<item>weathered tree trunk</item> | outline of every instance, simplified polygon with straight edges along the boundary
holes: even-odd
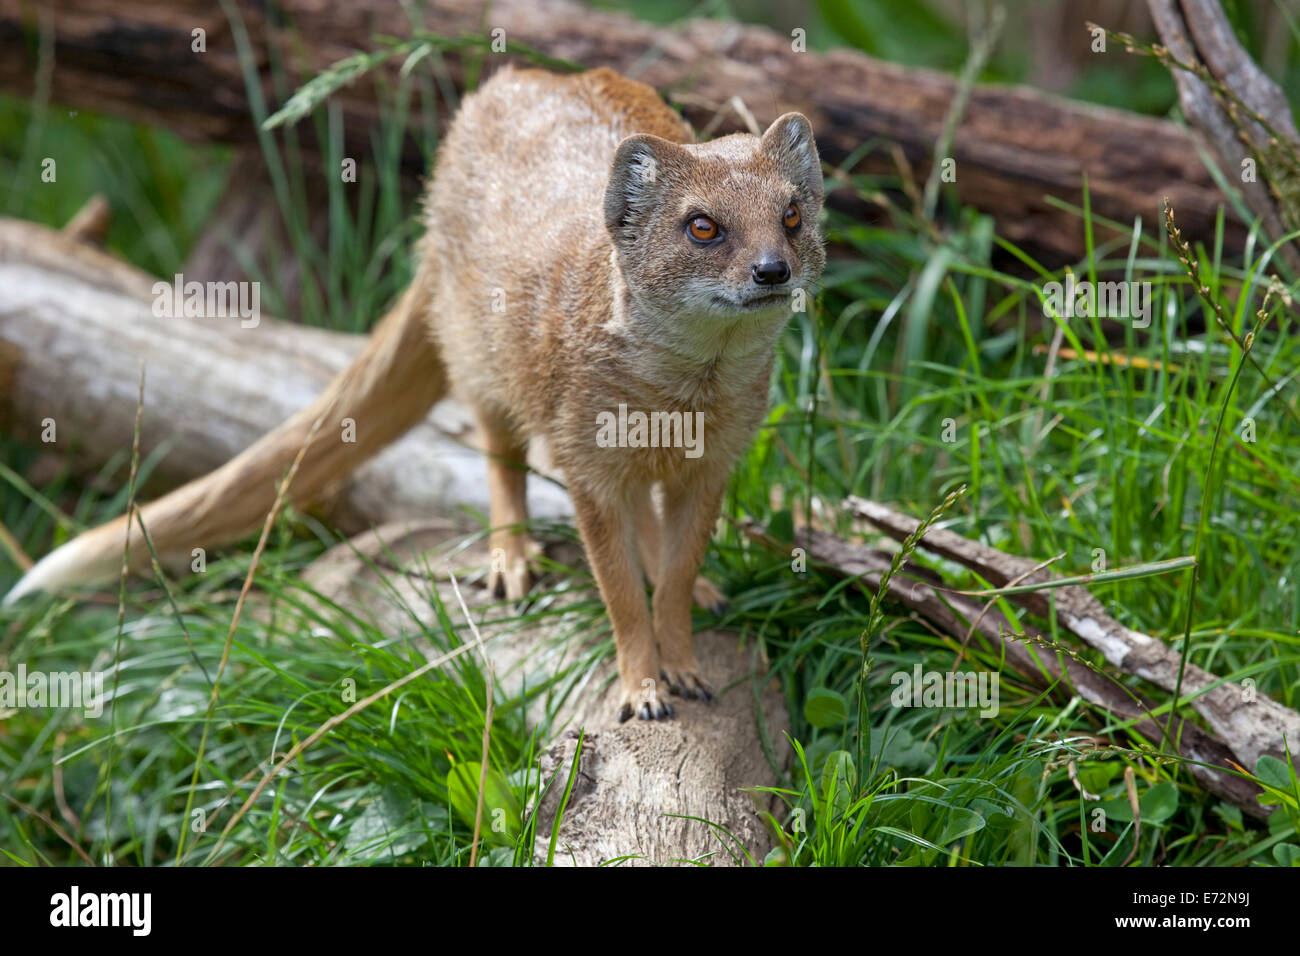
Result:
[[[1209,146],[1228,178],[1236,184],[1250,209],[1261,218],[1266,230],[1275,239],[1300,228],[1300,189],[1294,183],[1300,140],[1290,107],[1280,87],[1256,65],[1238,41],[1223,10],[1215,0],[1148,0],[1148,6],[1163,43],[1173,58],[1186,66],[1200,67],[1271,127],[1268,131],[1233,101],[1216,93],[1201,78],[1185,69],[1171,70],[1179,92],[1181,110]],[[1293,242],[1281,247],[1281,254],[1293,270],[1300,270],[1300,248]],[[1259,162],[1257,175],[1245,176],[1241,165]],[[1288,182],[1290,194],[1284,196],[1276,184]]]
[[[310,0],[284,0],[272,5],[235,0],[239,28],[233,32],[221,6],[205,0],[69,0],[39,9],[20,0],[0,0],[0,91],[26,96],[45,87],[58,104],[112,111],[178,131],[190,138],[250,143],[255,137],[235,38],[244,36],[267,103],[280,105],[297,85],[358,49],[375,49],[374,35],[409,36],[412,26],[402,5],[384,0],[323,4]],[[879,62],[852,51],[795,52],[792,37],[763,28],[697,19],[671,29],[562,0],[428,0],[421,26],[442,35],[487,37],[498,28],[507,40],[590,67],[607,65],[653,84],[678,102],[695,125],[721,133],[743,128],[740,116],[725,104],[738,96],[762,124],[786,110],[801,110],[812,119],[825,160],[839,165],[869,140],[895,140],[918,175],[924,175],[956,87],[953,77]],[[959,198],[996,216],[1000,234],[1057,260],[1077,258],[1084,250],[1081,219],[1046,202],[1049,195],[1079,205],[1086,175],[1093,212],[1127,226],[1137,216],[1157,222],[1162,197],[1169,196],[1188,236],[1210,235],[1221,196],[1185,131],[1168,122],[1055,98],[1024,88],[980,87],[974,91],[952,146]],[[342,114],[347,155],[367,156],[383,100],[369,75],[332,96]],[[446,53],[447,73],[459,87],[472,67],[492,68],[507,55],[478,51]],[[895,172],[890,150],[875,149],[854,168],[862,172]],[[862,203],[841,189],[829,199],[860,211]],[[1231,216],[1227,242],[1239,245],[1245,233]],[[411,136],[408,156],[413,167],[423,166],[424,157]],[[395,83],[400,57],[379,72]],[[204,31],[204,52],[194,52],[194,30]],[[449,103],[435,104],[445,121]],[[289,70],[275,77],[272,62]]]
[[[54,428],[51,448],[91,472],[131,449],[140,365],[146,365],[146,388],[141,440],[143,455],[164,449],[145,497],[209,472],[314,399],[360,350],[365,336],[315,330],[262,316],[256,327],[243,327],[239,318],[167,318],[152,314],[154,278],[54,230],[13,220],[0,220],[0,429],[38,445]],[[452,402],[443,402],[422,423],[346,480],[327,503],[330,517],[344,529],[355,530],[386,521],[453,513],[463,503],[486,510],[485,468],[466,415]],[[539,516],[569,514],[568,498],[555,484],[533,477],[530,505]]]

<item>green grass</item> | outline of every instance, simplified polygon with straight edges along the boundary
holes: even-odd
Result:
[[[1163,639],[1197,665],[1300,707],[1300,439],[1296,310],[1275,294],[1250,350],[1278,393],[1219,329],[1157,222],[1108,224],[1079,209],[1092,238],[1114,224],[1124,238],[1092,241],[1074,275],[1151,281],[1156,302],[1151,327],[1044,317],[1042,284],[1062,277],[995,235],[987,217],[946,204],[938,233],[908,208],[892,206],[888,225],[869,226],[830,213],[825,227],[836,248],[815,313],[797,316],[779,349],[768,422],[731,480],[724,514],[786,528],[809,514],[855,541],[871,533],[851,525],[838,504],[848,493],[877,498],[921,518],[961,485],[967,491],[939,520],[940,526],[1037,561],[1064,553],[1053,571],[1071,574],[1196,554],[1198,570],[1109,582],[1090,588],[1119,622]],[[96,721],[68,712],[21,711],[0,723],[0,849],[11,864],[84,863],[56,826],[92,861],[139,865],[407,863],[467,866],[488,686],[476,655],[468,652],[351,717],[298,756],[222,840],[221,831],[270,765],[352,703],[390,685],[426,661],[422,648],[448,652],[471,639],[456,607],[390,636],[348,611],[325,612],[297,573],[336,538],[313,520],[288,515],[273,534],[256,579],[272,613],[241,617],[212,720],[204,715],[252,542],[171,585],[175,606],[152,581],[132,585],[120,634],[115,599],[88,605],[46,598],[0,612],[0,668],[59,671],[122,660],[113,709]],[[1001,673],[1001,707],[992,719],[957,710],[891,706],[891,673],[951,668],[961,642],[927,628],[886,601],[872,620],[872,593],[748,544],[733,522],[718,535],[705,568],[732,596],[724,625],[761,650],[783,687],[797,753],[775,790],[791,813],[770,823],[777,848],[768,862],[798,865],[1275,865],[1300,859],[1300,785],[1270,764],[1259,768],[1281,808],[1261,827],[1205,793],[1160,740],[1145,740],[1059,687],[1044,693],[1004,666],[998,649],[973,639],[961,667]],[[7,182],[32,155],[86,153],[64,181],[102,189],[129,215],[110,238],[120,253],[163,275],[179,263],[210,205],[165,196],[215,197],[226,157],[133,126],[50,115],[0,171]],[[313,249],[296,183],[311,172],[290,147],[267,155],[281,169],[276,195],[316,289],[302,299],[307,321],[361,329],[404,282],[414,225],[401,200],[392,141],[369,158],[373,193],[332,206],[331,246]],[[125,507],[125,455],[92,484],[45,476],[29,491],[39,455],[1,436],[0,520],[31,556]],[[1218,238],[1194,249],[1201,277],[1239,338],[1254,328],[1271,273],[1299,291],[1260,236],[1235,260]],[[496,690],[489,765],[492,792],[522,808],[539,787],[533,759],[548,729],[525,726],[525,699]],[[599,603],[589,599],[561,612],[543,600],[518,621],[524,627],[560,615],[576,631],[608,632]],[[59,225],[80,201],[12,190],[8,213]],[[486,863],[528,863],[532,834],[525,820],[485,845]],[[989,584],[918,549],[910,561],[938,568],[958,588]],[[528,691],[556,704],[591,662]],[[1045,352],[1059,333],[1060,347],[1130,362],[1059,358],[1049,379]],[[895,179],[832,177],[866,196],[897,186]],[[4,103],[0,125],[38,114],[27,104]],[[1069,645],[1056,621],[1014,615]],[[19,568],[0,551],[0,590],[16,581]],[[1127,771],[1142,809],[1140,835],[1128,809]],[[121,163],[96,166],[93,150],[119,151]],[[321,161],[331,183],[339,156]],[[854,706],[861,685],[865,727]]]

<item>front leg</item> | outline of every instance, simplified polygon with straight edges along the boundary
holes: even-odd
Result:
[[[691,616],[692,594],[714,524],[719,513],[726,477],[724,473],[722,480],[701,480],[664,490],[659,566],[653,600],[653,627],[657,637],[662,675],[671,693],[693,699],[713,700],[715,695],[712,688],[700,675],[694,652]]]
[[[653,489],[644,499],[638,511],[638,522],[637,537],[642,567],[651,586],[657,586],[660,567],[660,540],[662,533],[662,519]],[[697,575],[693,585],[692,596],[695,604],[719,616],[726,612],[727,605],[726,597],[713,582],[702,575]]]
[[[636,529],[636,510],[628,505],[611,506],[582,491],[570,487],[577,522],[588,560],[595,576],[613,627],[622,693],[618,713],[620,723],[635,715],[643,719],[664,719],[673,716],[672,706],[658,695],[660,668],[657,648],[642,581],[642,569],[637,556]]]

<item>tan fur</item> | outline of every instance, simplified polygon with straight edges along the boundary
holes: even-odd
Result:
[[[721,599],[698,572],[731,469],[764,418],[774,345],[788,318],[792,290],[810,291],[825,261],[817,225],[823,185],[808,121],[794,113],[778,119],[762,138],[742,134],[693,145],[689,129],[652,89],[602,69],[570,77],[506,68],[466,99],[441,147],[427,202],[417,279],[361,357],[320,400],[223,468],[144,509],[153,538],[171,549],[213,544],[252,527],[266,514],[278,479],[323,407],[331,418],[355,417],[359,441],[343,446],[336,425],[321,429],[294,484],[295,500],[305,500],[416,422],[442,393],[444,381],[478,416],[488,451],[493,546],[505,554],[497,584],[513,599],[527,591],[529,544],[516,527],[526,520],[524,459],[529,436],[543,436],[568,485],[584,545],[613,624],[624,696],[621,716],[670,716],[661,690],[708,697],[709,687],[698,673],[691,638],[690,601]],[[703,455],[691,458],[679,447],[602,447],[596,442],[598,414],[621,406],[633,411],[703,413]],[[78,575],[65,558],[57,574],[20,581],[19,592],[102,576],[123,538],[120,520],[83,536],[76,560],[97,573]],[[726,231],[725,239],[706,247],[689,241],[684,224],[695,215],[708,215]],[[750,272],[758,260],[775,256],[789,264],[789,281],[763,286]],[[781,216],[792,201],[803,217],[797,232],[785,229]],[[646,579],[654,585],[653,607],[646,606]]]

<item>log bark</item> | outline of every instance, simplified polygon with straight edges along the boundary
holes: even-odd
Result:
[[[168,128],[195,139],[248,143],[256,141],[236,39],[247,35],[248,58],[267,102],[278,106],[299,83],[357,50],[376,48],[375,35],[408,36],[412,26],[401,4],[379,0],[322,5],[314,0],[282,0],[274,6],[238,0],[223,7],[204,0],[65,0],[39,15],[23,0],[0,0],[0,91],[24,96],[46,91],[57,104],[110,111]],[[484,36],[492,28],[547,55],[593,67],[607,65],[653,84],[682,105],[688,119],[719,134],[744,128],[740,112],[725,106],[738,96],[761,124],[790,109],[811,117],[825,161],[837,167],[869,141],[896,141],[918,177],[926,174],[941,124],[955,93],[955,79],[942,73],[882,63],[852,51],[794,52],[792,38],[766,28],[700,20],[668,28],[561,0],[428,0],[420,26],[439,34]],[[1081,219],[1047,202],[1049,196],[1079,205],[1086,175],[1093,211],[1128,228],[1135,216],[1156,222],[1162,196],[1170,196],[1187,235],[1211,236],[1221,196],[1186,131],[1166,121],[1064,100],[1020,87],[976,87],[953,142],[958,198],[996,216],[999,233],[1056,261],[1077,259],[1085,249]],[[371,75],[332,96],[344,120],[345,149],[354,157],[366,156],[384,102]],[[508,55],[452,51],[445,55],[447,74],[458,89],[479,67],[491,70]],[[897,173],[889,149],[874,149],[853,167],[861,173]],[[847,190],[836,190],[829,199],[859,214],[866,207]],[[418,138],[411,136],[406,157],[416,169],[426,162]],[[1246,232],[1230,214],[1227,243],[1239,248]],[[194,30],[205,30],[205,52],[192,52]],[[379,74],[395,84],[400,57]],[[431,105],[445,121],[452,105],[442,100]],[[238,13],[234,31],[222,9]],[[423,111],[411,110],[413,129]]]

